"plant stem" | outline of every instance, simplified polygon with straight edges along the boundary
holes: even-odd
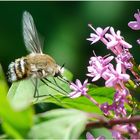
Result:
[[[88,129],[91,128],[95,127],[93,128],[98,128],[102,127],[111,128],[115,125],[119,124],[123,124],[138,123],[139,122],[140,124],[140,115],[135,115],[137,116],[134,116],[130,118],[123,118],[108,120],[108,121],[103,119],[98,121],[99,122],[95,121],[97,122],[91,122],[86,125],[87,130]]]

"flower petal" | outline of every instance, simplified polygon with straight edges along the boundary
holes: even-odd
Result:
[[[82,85],[79,79],[77,79],[76,82],[76,84],[79,88],[83,86]]]
[[[131,77],[127,74],[121,74],[124,82],[128,81],[130,78]]]
[[[92,81],[96,81],[102,77],[100,76],[102,75],[98,74],[92,79]]]
[[[110,27],[110,33],[114,36],[116,36],[116,34],[113,27]]]
[[[69,97],[72,98],[76,98],[81,96],[81,93],[80,92],[76,93],[74,90],[73,92],[69,93]]]
[[[95,137],[94,139],[93,135],[90,134],[92,133],[87,132],[86,135],[87,140],[95,140]]]
[[[122,70],[121,63],[117,63],[116,68],[116,72],[119,74],[121,74]]]
[[[105,65],[109,63],[113,58],[114,60],[114,56],[110,56],[104,59],[104,63]]]
[[[113,87],[114,85],[114,79],[113,81],[114,77],[115,76],[110,77],[105,83],[106,87]]]
[[[115,47],[118,43],[118,41],[114,40],[113,40],[108,43],[107,44],[107,49],[110,49]]]
[[[96,30],[99,36],[102,35],[103,29],[100,27],[99,26]]]
[[[134,30],[140,30],[140,23],[136,21],[130,21],[128,24],[129,27]]]
[[[102,35],[103,35],[107,32],[110,27],[106,27],[103,31]]]

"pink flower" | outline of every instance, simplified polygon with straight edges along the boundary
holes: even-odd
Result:
[[[88,88],[87,89],[88,80],[86,79],[83,84],[80,82],[81,81],[77,79],[76,82],[76,84],[72,83],[70,85],[70,89],[74,90],[70,93],[69,92],[69,97],[72,98],[76,98],[82,96],[82,95],[89,99],[92,103],[99,107],[100,105],[98,102],[89,95],[87,94]]]
[[[121,135],[128,134],[129,134],[130,138],[133,139],[138,139],[139,137],[140,136],[136,127],[134,124],[130,123],[131,124],[119,125],[114,126],[112,132],[113,138],[119,139],[123,139],[125,138]]]
[[[136,20],[137,21],[130,21],[128,24],[129,27],[134,30],[140,30],[140,12],[138,8],[138,12],[134,14],[134,16]],[[140,39],[137,39],[137,43],[140,44]]]
[[[137,21],[130,21],[128,24],[129,27],[134,30],[140,30],[140,11],[138,9],[138,13],[135,13],[134,16],[136,20]]]
[[[117,55],[116,59],[115,57],[117,63],[121,63],[124,69],[127,70],[125,69],[130,69],[134,66],[133,65],[131,61],[131,57],[132,59],[133,57],[128,50],[124,50],[121,54]]]
[[[100,40],[100,37],[97,35],[93,33],[91,33],[90,36],[90,38],[87,38],[87,40],[93,42],[90,44],[93,44]]]
[[[70,88],[73,90],[69,95],[70,98],[76,98],[82,95],[83,95],[87,94],[88,88],[86,87],[88,83],[88,80],[85,80],[83,84],[81,82],[78,78],[76,81],[76,84],[72,83],[70,84]]]
[[[93,31],[97,34],[92,33],[90,34],[90,38],[86,39],[92,42],[91,44],[93,44],[100,40],[105,41],[106,42],[103,37],[107,31],[108,31],[109,27],[107,27],[104,29],[103,29],[99,27],[96,29],[93,28],[91,24],[87,25],[92,29],[93,29]]]
[[[127,102],[128,100],[127,99],[127,95],[129,95],[129,91],[126,89],[121,89],[123,90],[116,91],[115,95],[114,96],[114,102],[119,102],[117,101],[122,102]]]
[[[137,39],[137,42],[140,46],[140,39]]]
[[[116,93],[115,93],[113,102],[110,106],[107,102],[105,104],[104,102],[101,106],[100,104],[100,108],[104,113],[105,115],[109,115],[110,112],[108,111],[113,111],[116,117],[121,116],[126,116],[126,111],[124,105],[124,104],[128,102],[127,97],[127,96],[129,93],[130,92],[126,89],[122,90],[116,91]]]
[[[112,26],[110,29],[110,33],[112,34],[106,33],[105,36],[108,40],[109,42],[105,45],[107,45],[107,49],[111,49],[114,53],[116,51],[115,55],[116,53],[116,55],[121,53],[122,52],[124,48],[132,48],[132,45],[131,45],[125,41],[121,35],[120,36],[121,32],[119,30],[115,33],[114,29]]]
[[[92,136],[91,133],[87,132],[86,135],[87,140],[105,140],[105,137],[103,136],[99,136],[98,138],[94,138],[93,134]]]
[[[106,102],[102,104],[101,104],[100,108],[103,112],[105,115],[109,115],[109,111],[111,110],[110,105],[109,106],[107,102]]]
[[[138,133],[130,134],[130,138],[133,140],[138,140],[140,137],[140,132],[136,132]]]
[[[86,67],[88,68],[88,72],[90,73],[86,74],[88,75],[86,76],[93,77],[92,81],[95,81],[102,77],[104,72],[105,72],[108,67],[109,62],[114,58],[113,56],[105,57],[107,56],[103,57],[100,56],[96,57],[91,57],[89,62],[90,66]]]
[[[121,134],[120,132],[113,130],[112,131],[112,137],[117,140],[125,140],[125,139]]]
[[[108,77],[108,78],[105,83],[106,86],[109,87],[113,87],[117,84],[121,84],[123,82],[127,82],[129,80],[130,76],[127,74],[123,74],[122,72],[122,68],[120,63],[119,62],[116,66],[116,71],[111,63],[110,65],[109,63],[109,70],[105,72],[106,77]]]
[[[122,125],[120,126],[122,130],[123,129],[125,133],[133,133],[133,134],[137,133],[137,129],[135,125],[131,123],[131,124]]]
[[[114,113],[116,117],[121,117],[119,116],[124,117],[125,117],[127,113],[126,114],[126,110],[124,106],[124,102],[114,102],[110,107],[113,112],[114,110]]]

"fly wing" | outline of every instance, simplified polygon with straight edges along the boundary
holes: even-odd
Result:
[[[30,53],[42,53],[42,48],[39,38],[36,27],[35,26],[34,21],[30,13],[26,11],[23,13],[23,36],[25,45],[27,49]]]

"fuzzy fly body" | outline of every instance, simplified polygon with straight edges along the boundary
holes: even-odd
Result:
[[[60,66],[56,64],[55,60],[50,56],[46,54],[43,54],[42,50],[42,46],[39,39],[36,27],[35,26],[33,19],[29,12],[25,11],[23,14],[23,21],[22,19],[23,25],[23,36],[25,45],[30,54],[24,57],[17,59],[9,65],[8,72],[8,77],[10,82],[12,82],[20,80],[27,78],[35,78],[36,82],[35,81],[35,86],[37,86],[37,79],[41,79],[40,80],[48,85],[45,80],[49,81],[48,80],[47,77],[50,76],[54,77],[58,77],[63,81],[65,81],[61,75],[61,68]],[[34,96],[35,98],[36,94],[36,92]],[[35,89],[37,89],[36,87]]]

